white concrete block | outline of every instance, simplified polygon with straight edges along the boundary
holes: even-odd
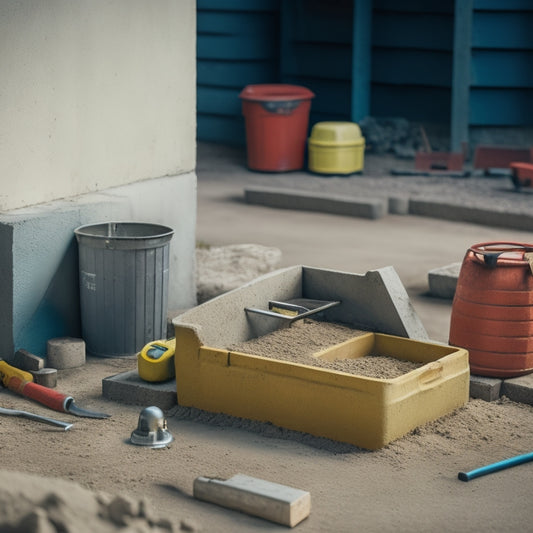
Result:
[[[33,378],[35,383],[50,388],[55,388],[57,385],[57,368],[43,368],[35,371],[31,371]]]
[[[196,478],[193,487],[193,494],[195,498],[253,515],[288,526],[293,527],[309,516],[311,508],[311,497],[309,492],[241,474],[237,474],[231,478],[227,480],[203,477]]]
[[[47,345],[47,366],[51,368],[60,369],[74,368],[85,365],[86,360],[86,347],[83,339],[68,337],[61,337],[48,340]]]

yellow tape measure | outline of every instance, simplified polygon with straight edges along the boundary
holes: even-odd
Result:
[[[153,341],[145,345],[138,355],[138,372],[141,379],[151,382],[159,382],[166,381],[175,377],[174,357],[175,349],[175,338],[167,340],[161,340]]]

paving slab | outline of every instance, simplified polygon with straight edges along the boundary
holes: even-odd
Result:
[[[481,207],[460,205],[452,202],[443,202],[424,199],[411,198],[409,204],[409,213],[415,215],[436,218],[444,220],[459,221],[495,227],[519,229],[520,230],[529,231],[533,225],[533,215],[524,213],[516,213],[505,211],[499,212],[491,206],[486,208]]]
[[[177,403],[176,384],[176,379],[161,383],[150,383],[145,381],[140,378],[137,371],[133,370],[107,377],[102,380],[102,393],[105,398],[115,401],[133,405],[152,406],[156,406],[163,410],[168,410]]]
[[[470,397],[472,398],[484,400],[488,402],[498,400],[500,397],[502,385],[502,379],[471,375],[470,378]]]
[[[433,269],[428,272],[428,276],[429,294],[432,296],[447,299],[453,299],[462,262],[455,262],[448,265]]]
[[[501,393],[511,400],[517,402],[533,405],[533,373],[531,374],[504,380]]]
[[[371,219],[378,219],[388,214],[388,198],[370,198],[349,197],[337,194],[314,192],[271,187],[254,186],[243,189],[246,203],[286,209],[313,211]]]

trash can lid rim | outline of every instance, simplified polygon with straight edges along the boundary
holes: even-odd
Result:
[[[139,240],[144,240],[152,238],[160,238],[173,235],[174,230],[170,227],[154,223],[132,222],[120,222],[111,221],[99,223],[89,224],[78,227],[74,231],[76,236],[100,239]],[[145,233],[136,235],[130,234],[119,234],[115,231],[119,228],[128,228],[147,229]],[[108,230],[114,226],[112,233]],[[92,229],[96,231],[89,231]],[[105,229],[108,231],[103,231]]]
[[[310,99],[314,97],[315,95],[312,91],[302,86],[287,84],[258,84],[256,85],[249,85],[244,88],[239,95],[240,99],[251,101],[284,101]]]

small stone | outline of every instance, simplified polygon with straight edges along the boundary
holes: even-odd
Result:
[[[42,358],[35,355],[23,349],[19,349],[14,356],[13,362],[13,366],[22,370],[29,371],[38,371],[44,367],[44,361]]]
[[[117,525],[122,526],[127,526],[130,522],[132,518],[139,516],[139,504],[131,498],[124,496],[116,496],[107,507],[109,518],[110,520]]]
[[[36,371],[31,371],[35,383],[50,388],[55,388],[57,385],[57,370],[54,368],[43,368]]]

